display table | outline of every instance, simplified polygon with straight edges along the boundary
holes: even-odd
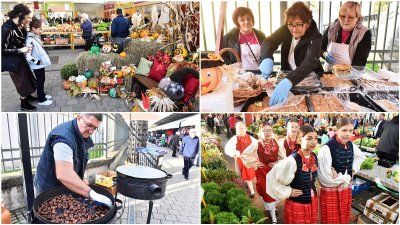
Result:
[[[85,45],[83,44],[76,44],[75,41],[75,36],[81,36],[82,32],[80,31],[75,31],[71,32],[42,32],[41,35],[47,35],[51,36],[58,35],[68,35],[69,43],[67,44],[45,44],[42,46],[47,47],[63,47],[67,46],[71,48],[72,50],[76,47],[75,46]],[[103,34],[104,37],[107,42],[110,36],[110,31],[93,31],[94,34]]]
[[[395,191],[399,192],[399,183],[396,183],[396,182],[393,177],[389,178],[386,177],[386,171],[390,169],[394,171],[398,169],[398,167],[386,168],[378,165],[378,162],[375,162],[374,168],[371,170],[361,170],[355,175],[365,179],[371,181],[375,183],[379,186],[382,185]]]

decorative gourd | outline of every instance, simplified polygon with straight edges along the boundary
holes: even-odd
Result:
[[[122,59],[126,58],[127,54],[126,52],[121,52],[120,54],[121,58],[124,58]]]
[[[88,69],[86,69],[84,73],[84,77],[85,75],[86,79],[89,79],[93,77],[94,75],[93,71],[92,71]]]
[[[94,77],[93,77],[89,79],[88,82],[88,87],[92,89],[96,89],[98,86],[98,80]]]
[[[109,91],[109,95],[114,98],[117,96],[117,93],[115,88],[111,88]]]
[[[208,93],[215,89],[221,81],[221,80],[223,73],[222,69],[219,67],[213,67],[209,68],[202,68],[201,71],[201,94],[203,95]]]
[[[64,90],[69,90],[70,89],[70,85],[72,82],[68,80],[64,80],[63,82],[63,86]]]
[[[112,47],[111,44],[104,44],[102,48],[103,52],[106,53],[110,53],[112,51]]]
[[[113,73],[114,77],[115,75],[119,78],[121,78],[123,76],[123,72],[118,70],[115,70]]]
[[[138,38],[139,36],[138,32],[134,31],[136,32],[132,32],[130,35],[131,38],[134,39]]]

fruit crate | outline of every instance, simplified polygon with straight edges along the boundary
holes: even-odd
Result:
[[[69,39],[67,38],[55,38],[55,41],[57,45],[65,45],[69,44]]]

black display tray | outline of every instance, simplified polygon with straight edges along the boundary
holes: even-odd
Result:
[[[324,86],[324,85],[321,80],[321,78],[322,78],[324,74],[333,74],[328,72],[324,72],[322,73],[318,73],[318,76],[317,76],[321,83],[321,89],[327,91],[333,91],[336,89],[333,87],[328,87]],[[350,80],[354,85],[354,87],[351,87],[347,89],[348,91],[353,92],[357,91],[360,86],[359,85],[355,80]]]
[[[247,100],[244,105],[242,109],[241,108],[241,112],[247,112],[249,105],[250,105],[258,101],[262,101],[264,97],[268,96],[269,95],[265,92],[263,92],[258,95],[259,96],[252,97],[248,99]],[[298,95],[305,94],[294,90],[291,90],[291,93],[295,95]],[[307,101],[306,99],[307,107],[308,105]]]

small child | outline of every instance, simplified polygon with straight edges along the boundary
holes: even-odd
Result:
[[[35,75],[37,80],[37,88],[38,104],[46,106],[50,105],[54,102],[51,100],[52,96],[46,95],[44,91],[45,73],[45,67],[51,65],[50,59],[42,44],[40,37],[41,29],[42,25],[41,20],[34,18],[30,23],[30,31],[27,35],[26,45],[32,45],[32,50],[30,53],[26,54],[26,58],[31,69]]]

